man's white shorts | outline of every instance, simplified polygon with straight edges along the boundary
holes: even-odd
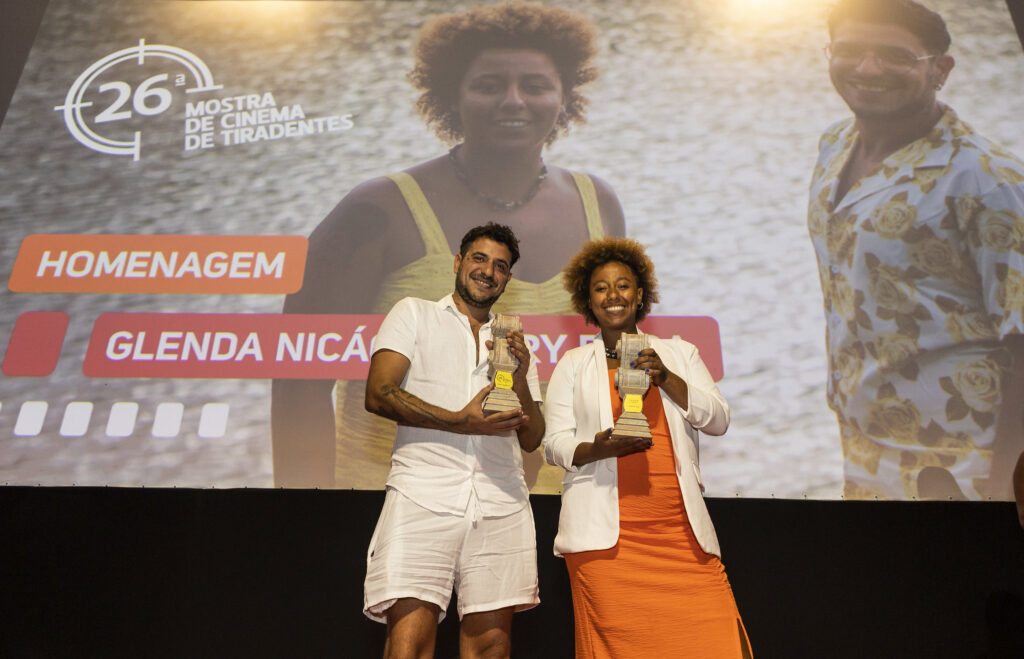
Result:
[[[465,516],[434,512],[419,506],[396,490],[388,488],[382,511],[368,549],[366,578],[364,584],[364,614],[377,622],[386,622],[386,612],[398,598],[414,598],[435,604],[440,608],[439,621],[443,619],[454,587],[458,594],[458,611],[460,619],[466,614],[500,609],[513,605],[518,612],[539,604],[536,553],[536,537],[531,507],[527,504],[520,511],[504,517],[483,518],[473,495]]]

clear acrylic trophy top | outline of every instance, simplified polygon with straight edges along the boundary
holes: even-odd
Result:
[[[642,395],[650,388],[650,376],[644,371],[630,367],[630,363],[636,359],[641,351],[650,347],[650,336],[645,334],[632,334],[622,333],[615,348],[621,362],[616,372],[615,383],[621,399],[630,393]]]
[[[522,324],[520,319],[517,315],[495,314],[491,324],[492,346],[489,352],[490,375],[492,378],[496,371],[506,371],[510,373],[518,367],[519,362],[511,353],[508,346],[507,335],[508,331],[515,331],[522,332]]]

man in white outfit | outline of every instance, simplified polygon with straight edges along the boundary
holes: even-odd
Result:
[[[366,409],[398,423],[384,507],[369,548],[364,594],[364,614],[389,626],[384,657],[432,657],[438,621],[444,616],[453,586],[458,592],[461,655],[465,657],[509,657],[512,613],[537,606],[538,598],[535,532],[520,452],[537,449],[544,433],[538,374],[521,332],[508,332],[508,345],[519,364],[507,385],[517,394],[523,409],[484,414],[481,403],[491,388],[487,361],[493,305],[504,290],[518,256],[518,242],[510,229],[493,223],[471,229],[463,239],[454,263],[455,291],[437,302],[408,297],[398,302],[384,320],[375,341],[366,388]]]

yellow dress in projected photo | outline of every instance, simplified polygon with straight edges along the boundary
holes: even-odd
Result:
[[[396,423],[372,414],[364,410],[365,380],[337,381],[334,394],[336,427],[335,484],[339,488],[382,489],[387,476]],[[435,300],[451,293],[454,287],[453,260],[445,234],[437,217],[414,178],[405,172],[389,176],[398,186],[415,222],[427,251],[423,257],[393,272],[382,282],[372,313],[385,314],[401,299],[409,296]],[[569,298],[559,274],[545,281],[533,283],[511,278],[504,293],[492,309],[493,313],[524,314],[573,314]],[[539,451],[523,455],[527,484],[533,493],[560,493],[563,469],[544,464]],[[586,174],[573,173],[583,207],[589,238],[594,240],[605,236],[593,183]]]

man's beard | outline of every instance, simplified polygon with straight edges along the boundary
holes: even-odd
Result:
[[[474,297],[467,287],[462,281],[460,276],[456,276],[455,289],[460,298],[468,305],[476,308],[489,309],[501,295],[501,291],[491,297],[481,298]]]

